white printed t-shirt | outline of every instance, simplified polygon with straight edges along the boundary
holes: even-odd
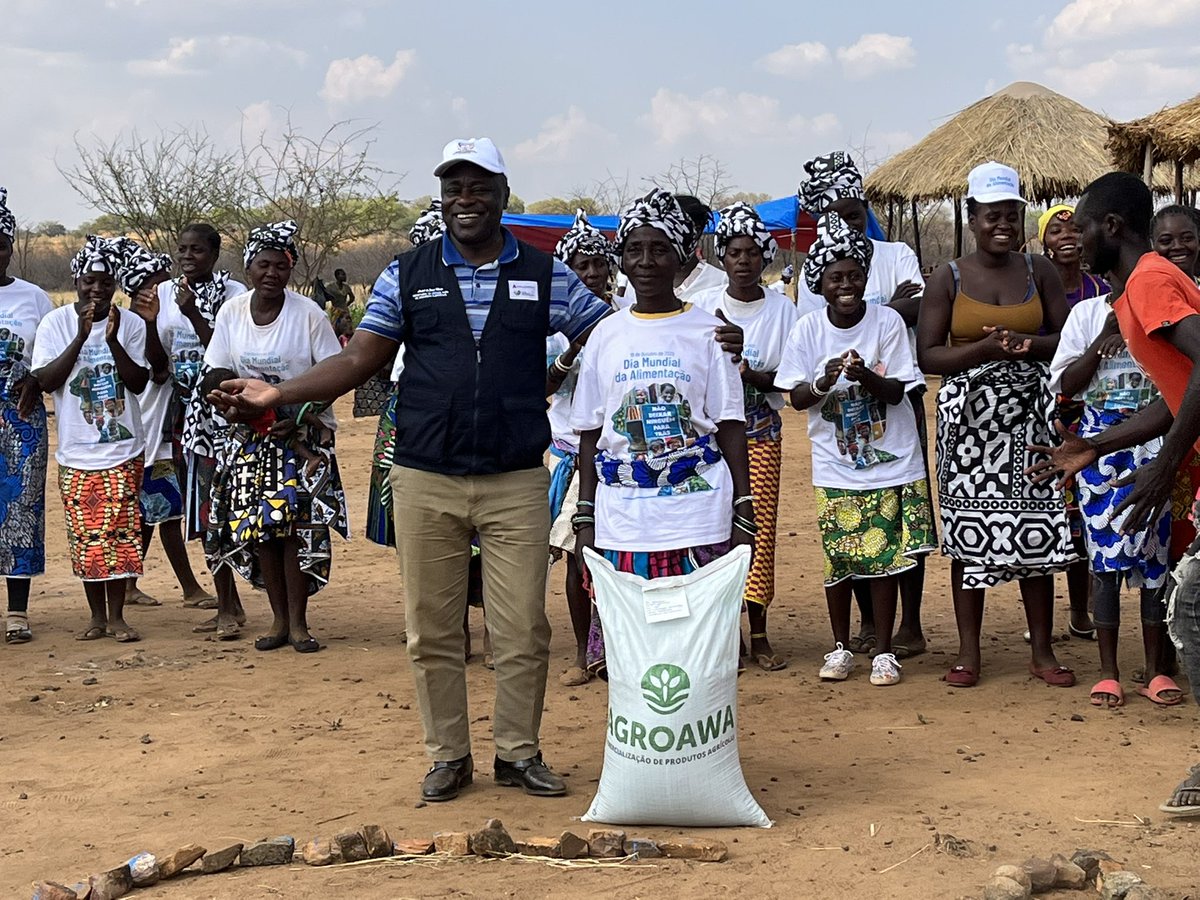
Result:
[[[549,399],[548,417],[551,429],[553,443],[561,449],[578,454],[579,440],[570,422],[571,417],[572,399],[579,373],[581,354],[576,356],[570,371],[557,390]],[[566,337],[559,332],[548,337],[546,343],[547,371],[560,354],[569,350],[570,343]]]
[[[53,393],[58,444],[55,456],[60,465],[83,470],[101,470],[115,467],[143,454],[145,442],[139,399],[122,381],[105,337],[107,318],[95,322],[64,384]],[[65,351],[78,333],[79,319],[74,302],[53,310],[44,317],[37,330],[32,369],[39,369],[51,363]],[[127,309],[120,309],[117,339],[135,365],[148,368],[145,356],[145,322]]]
[[[894,406],[879,400],[843,375],[822,401],[807,410],[809,435],[812,445],[813,484],[818,487],[859,490],[900,486],[926,477],[913,408],[906,398]],[[909,346],[903,318],[893,310],[879,305],[867,305],[863,319],[850,329],[833,326],[826,309],[806,315],[795,325],[788,340],[775,384],[790,391],[803,381],[810,384],[824,374],[826,362],[852,349],[877,373],[903,382],[906,392],[922,382]]]
[[[232,369],[239,377],[259,379],[274,384],[299,376],[321,361],[340,352],[341,347],[326,313],[310,299],[290,290],[286,291],[283,307],[273,322],[266,325],[255,325],[251,311],[252,290],[228,299],[217,314],[213,337],[205,353],[204,361],[208,367]],[[321,414],[322,421],[331,429],[336,429],[337,423],[331,408]]]
[[[925,284],[916,255],[908,245],[902,242],[887,242],[870,239],[874,249],[870,265],[864,298],[868,305],[888,305],[897,287],[905,281],[912,281],[918,285],[923,293]],[[799,276],[797,288],[797,308],[801,316],[826,308],[826,302],[823,297],[813,293],[808,287],[804,278]],[[909,328],[909,345],[915,360],[916,356],[915,328]]]
[[[621,460],[647,460],[693,444],[701,435],[715,435],[719,421],[745,421],[742,386],[738,367],[713,338],[719,319],[692,306],[676,316],[642,318],[625,309],[599,323],[589,338],[572,404],[571,426],[578,432],[600,429],[598,448]],[[596,541],[599,548],[639,552],[688,548],[727,541],[731,535],[733,487],[727,463],[722,459],[680,485],[655,487],[600,484],[596,499]]]
[[[1159,392],[1126,348],[1114,358],[1101,360],[1094,375],[1084,391],[1074,397],[1093,409],[1131,412],[1139,410],[1159,398]],[[1102,331],[1112,309],[1105,296],[1080,301],[1071,309],[1060,336],[1058,347],[1050,367],[1050,391],[1062,394],[1061,381],[1065,370],[1074,362],[1082,357]]]
[[[171,396],[179,385],[196,384],[200,378],[205,349],[190,320],[180,310],[176,299],[177,285],[173,280],[158,284],[159,313],[156,324],[160,340],[167,354],[171,376],[163,385],[150,384],[142,397],[143,417],[147,432],[147,462],[171,457],[171,446],[169,441],[155,447],[155,457],[151,456],[151,447],[155,444],[156,436],[164,434],[166,416],[169,411]],[[227,279],[224,294],[226,300],[247,291],[246,286],[232,279]],[[189,429],[185,429],[184,442],[188,450],[196,449]],[[185,406],[190,398],[184,396]]]
[[[786,341],[799,316],[794,305],[787,296],[770,288],[764,288],[764,296],[757,301],[745,302],[732,298],[725,289],[710,291],[696,297],[694,301],[696,306],[714,315],[719,308],[729,320],[743,329],[744,339],[743,358],[753,370],[767,372],[777,371],[781,362]],[[776,392],[765,394],[748,385],[744,385],[745,407],[748,416],[764,402],[771,410],[780,411],[785,405],[785,395]]]
[[[701,260],[696,267],[675,289],[675,294],[681,301],[690,302],[700,295],[715,290],[724,290],[728,283],[728,277],[724,270]],[[628,308],[636,304],[636,292],[632,284],[628,284],[623,296],[614,296],[613,301],[614,307],[620,309]]]
[[[55,308],[46,293],[35,285],[15,277],[13,282],[6,286],[0,286],[0,361],[6,366],[23,365],[25,369],[33,369],[31,364],[39,322]]]

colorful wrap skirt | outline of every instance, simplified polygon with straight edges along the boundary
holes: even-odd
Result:
[[[754,496],[754,515],[757,532],[755,537],[754,552],[744,594],[744,601],[768,608],[775,595],[776,536],[782,459],[782,439],[768,440],[747,440],[747,447],[751,490]]]
[[[108,469],[85,470],[59,465],[59,485],[65,513],[69,554],[74,575],[85,581],[106,581],[141,576],[143,572],[141,545],[141,519],[139,501],[143,475],[143,461],[140,455],[122,464]]]
[[[22,419],[17,411],[18,403],[15,398],[0,400],[0,578],[26,578],[43,574],[45,569],[45,493],[48,452],[48,432],[46,411],[40,397],[29,419]]]
[[[349,540],[347,505],[333,448],[306,445],[309,452],[319,458],[314,472],[309,475],[305,461],[288,442],[258,433],[243,424],[231,428],[213,480],[210,530],[205,537],[205,551],[212,572],[226,564],[257,588],[266,589],[257,552],[258,545],[275,539],[294,538],[299,542],[299,561],[309,597],[328,584],[332,563],[331,530]]]
[[[174,460],[166,459],[145,466],[140,497],[140,507],[144,526],[151,526],[183,518],[183,497]]]
[[[1095,574],[1122,573],[1130,588],[1159,588],[1166,582],[1171,534],[1171,511],[1166,509],[1152,527],[1135,534],[1123,535],[1120,530],[1121,520],[1114,522],[1113,514],[1133,490],[1133,486],[1113,487],[1112,482],[1127,476],[1156,458],[1162,447],[1162,439],[1154,439],[1151,443],[1107,454],[1081,471],[1076,479],[1085,529],[1084,533],[1091,570]],[[1084,408],[1079,433],[1082,438],[1090,438],[1128,419],[1128,414],[1121,411],[1096,409],[1089,406]]]
[[[633,574],[648,580],[677,575],[687,575],[731,551],[731,543],[726,541],[721,543],[684,549],[643,552],[619,551],[600,551],[607,561],[611,563],[617,571]],[[606,678],[605,646],[602,624],[594,601],[591,607],[591,619],[586,651],[587,670],[602,679]]]
[[[397,393],[393,389],[379,418],[370,474],[366,523],[366,539],[382,546],[396,547],[395,526],[393,516],[392,489],[389,478],[393,466],[397,420]]]
[[[1060,572],[1080,558],[1072,541],[1063,494],[1050,483],[1036,484],[1023,473],[1033,460],[1027,445],[1052,445],[1051,418],[1054,400],[1048,389],[1048,365],[1040,362],[995,360],[945,379],[937,395],[937,470],[943,554],[963,563],[963,587],[969,589],[993,587],[1003,582]]]
[[[925,478],[899,486],[870,490],[858,490],[816,487],[817,517],[825,559],[824,585],[832,586],[848,578],[872,578],[896,575],[917,565],[914,558],[938,549],[928,486]]]

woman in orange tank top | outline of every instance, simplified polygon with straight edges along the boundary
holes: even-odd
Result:
[[[1053,398],[1048,388],[1048,370],[1067,311],[1063,286],[1051,261],[1018,252],[1024,207],[1015,170],[997,163],[986,163],[970,172],[967,203],[968,221],[978,249],[938,270],[929,282],[920,313],[917,336],[919,364],[924,373],[943,377],[937,400],[937,468],[942,530],[942,553],[952,558],[951,582],[960,643],[958,658],[944,679],[953,686],[970,687],[978,682],[981,662],[980,638],[985,590],[1012,579],[1019,582],[1031,637],[1031,673],[1052,685],[1069,686],[1075,681],[1072,671],[1060,665],[1051,646],[1053,575],[1075,560],[1062,492],[1051,485],[1034,485],[1024,474],[1028,444],[1048,444]]]

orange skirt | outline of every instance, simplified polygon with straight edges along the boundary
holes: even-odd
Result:
[[[757,532],[752,563],[747,579],[744,595],[745,602],[768,608],[775,595],[775,568],[777,519],[782,461],[782,440],[747,440],[747,447],[751,488],[754,498],[754,514]]]
[[[142,576],[143,572],[141,549],[141,520],[139,501],[143,475],[143,458],[139,456],[115,467],[101,470],[82,470],[59,465],[59,482],[67,528],[68,548],[74,575],[84,581],[104,581]]]

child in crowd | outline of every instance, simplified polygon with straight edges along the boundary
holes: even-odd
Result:
[[[140,635],[123,618],[127,580],[142,575],[139,498],[142,481],[145,438],[137,395],[143,392],[151,376],[145,356],[145,325],[138,316],[120,311],[112,302],[123,257],[118,243],[91,234],[71,262],[78,300],[50,312],[38,327],[33,359],[34,375],[43,390],[53,394],[58,443],[59,484],[65,512],[68,543],[74,574],[83,581],[91,616],[88,627],[76,638],[90,641],[109,636],[122,643],[140,640]]]
[[[1107,708],[1121,707],[1125,701],[1117,660],[1121,584],[1139,589],[1145,663],[1144,684],[1138,692],[1161,706],[1177,705],[1184,698],[1181,689],[1161,668],[1166,634],[1166,611],[1163,594],[1167,580],[1171,524],[1170,510],[1164,510],[1153,527],[1130,534],[1122,534],[1123,516],[1113,517],[1133,488],[1113,485],[1154,459],[1162,448],[1162,438],[1154,438],[1145,444],[1103,456],[1081,471],[1076,480],[1092,583],[1093,619],[1097,632],[1102,678],[1091,688],[1091,705]],[[1080,301],[1070,310],[1050,369],[1052,391],[1083,402],[1078,435],[1086,440],[1128,419],[1131,415],[1158,399],[1158,392],[1127,350],[1111,305],[1112,294]],[[1113,293],[1124,290],[1118,283]]]
[[[825,557],[825,587],[835,647],[826,657],[819,676],[826,680],[845,680],[855,665],[848,649],[853,578],[869,578],[877,641],[870,679],[874,685],[891,685],[900,681],[900,666],[891,648],[900,573],[915,566],[914,557],[934,551],[932,511],[913,407],[904,395],[920,379],[902,317],[885,306],[867,304],[864,299],[873,247],[869,239],[831,211],[820,218],[817,235],[802,272],[809,289],[825,298],[826,308],[808,314],[792,328],[775,381],[780,388],[790,390],[793,407],[807,410],[818,520]]]
[[[734,544],[753,544],[755,524],[747,460],[743,392],[738,367],[713,338],[722,320],[678,299],[674,290],[676,277],[696,239],[693,225],[672,194],[656,189],[633,202],[621,215],[616,241],[622,267],[636,293],[636,304],[598,323],[588,340],[572,405],[571,424],[579,434],[580,476],[578,511],[573,518],[577,552],[597,547],[617,569],[649,579],[688,573],[728,552]],[[606,675],[603,633],[598,616],[594,614],[588,645],[588,668],[601,678]]]

